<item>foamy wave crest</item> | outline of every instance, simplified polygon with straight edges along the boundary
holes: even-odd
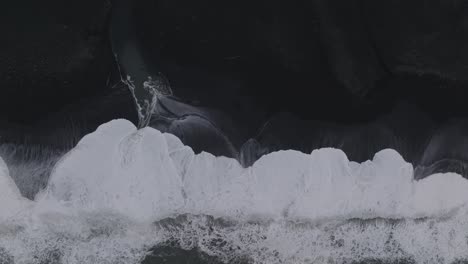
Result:
[[[413,168],[396,152],[390,149],[379,151],[371,161],[360,163],[350,162],[342,151],[335,149],[318,149],[309,154],[292,151],[283,151],[265,155],[249,168],[244,168],[234,159],[213,156],[207,153],[196,154],[173,135],[161,133],[153,128],[138,129],[127,120],[115,120],[99,127],[97,131],[83,138],[78,145],[58,162],[49,180],[48,186],[32,202],[23,198],[8,173],[7,166],[1,161],[0,166],[0,256],[15,263],[39,263],[43,259],[56,259],[60,263],[139,263],[150,249],[171,241],[184,249],[196,249],[227,262],[237,258],[245,258],[254,263],[313,263],[359,261],[369,259],[408,259],[418,262],[450,262],[467,258],[468,214],[468,181],[456,173],[435,174],[418,181],[413,180]]]

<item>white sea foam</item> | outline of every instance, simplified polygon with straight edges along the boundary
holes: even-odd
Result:
[[[129,121],[117,120],[102,126],[94,133],[87,136],[57,165],[46,190],[37,201],[40,205],[55,201],[77,210],[112,210],[140,220],[146,219],[155,220],[182,213],[204,214],[239,219],[261,218],[276,219],[283,218],[312,221],[321,219],[382,218],[403,219],[439,216],[447,214],[468,202],[468,181],[456,174],[436,174],[420,181],[413,181],[413,168],[397,152],[387,149],[376,154],[373,160],[361,164],[350,162],[342,151],[335,149],[320,149],[308,154],[292,151],[281,151],[264,156],[248,169],[242,168],[236,160],[222,157],[217,158],[207,153],[196,154],[171,134],[163,134],[153,128],[145,128],[138,131]]]
[[[413,180],[413,168],[396,152],[389,149],[378,152],[372,160],[360,164],[349,161],[342,151],[335,149],[318,149],[309,154],[292,151],[283,151],[265,155],[251,167],[243,168],[236,160],[204,153],[197,155],[174,136],[149,128],[139,130],[127,120],[116,120],[99,127],[97,131],[83,138],[78,145],[58,162],[45,190],[39,194],[34,202],[28,202],[21,196],[4,163],[0,162],[0,224],[0,247],[18,263],[31,263],[31,259],[49,258],[58,252],[62,263],[131,263],[140,261],[148,248],[175,236],[182,247],[197,247],[213,255],[224,257],[234,254],[244,255],[259,263],[305,263],[374,258],[410,258],[420,262],[448,262],[467,257],[468,215],[468,181],[459,175],[451,173],[432,175],[420,181]],[[177,222],[177,228],[162,228],[152,223],[171,217],[186,215],[207,215],[231,221],[235,227],[214,224],[210,229],[206,229],[206,218],[197,216]],[[223,239],[224,247],[213,247],[212,239]],[[18,220],[13,224],[7,224],[12,218]]]

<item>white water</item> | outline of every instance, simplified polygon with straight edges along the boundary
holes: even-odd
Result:
[[[57,259],[62,263],[139,263],[149,248],[170,238],[175,239],[184,248],[197,247],[211,255],[226,259],[242,255],[258,263],[308,263],[341,262],[350,260],[411,258],[418,263],[445,263],[468,258],[468,181],[457,174],[436,174],[419,181],[413,181],[413,167],[392,150],[383,150],[376,154],[373,160],[361,164],[350,162],[342,151],[334,149],[321,149],[308,154],[292,151],[283,151],[265,155],[250,168],[243,169],[236,160],[222,157],[218,158],[206,153],[197,155],[174,136],[149,128],[139,130],[127,120],[116,120],[99,127],[97,131],[87,136],[56,165],[46,189],[32,202],[22,198],[4,163],[0,162],[0,249],[0,258],[13,258],[15,263],[39,263],[43,260]],[[162,227],[153,223],[179,215],[187,215],[184,219],[175,221],[176,227]],[[231,221],[229,225],[212,223],[205,217],[196,215],[209,215]],[[222,246],[213,246],[213,241],[224,240]]]

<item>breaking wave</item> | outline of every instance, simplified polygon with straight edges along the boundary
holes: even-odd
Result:
[[[394,150],[388,149],[378,152],[371,161],[361,163],[351,162],[341,150],[327,148],[316,150],[309,154],[293,151],[281,151],[264,155],[250,167],[244,169],[236,159],[214,156],[207,153],[196,154],[176,137],[148,127],[139,130],[127,120],[115,120],[99,127],[97,131],[84,137],[77,146],[58,161],[45,188],[37,194],[34,200],[25,199],[10,175],[7,164],[0,158],[0,263],[170,263],[172,253],[181,258],[201,258],[200,262],[217,263],[337,263],[364,262],[451,263],[468,259],[468,181],[456,173],[434,174],[421,180],[415,180],[413,167]]]

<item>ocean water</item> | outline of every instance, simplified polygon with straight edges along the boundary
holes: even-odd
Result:
[[[204,153],[196,154],[176,137],[148,127],[139,130],[127,120],[115,120],[100,126],[94,133],[85,136],[69,153],[51,155],[47,158],[17,162],[3,150],[0,165],[0,263],[464,263],[468,258],[468,180],[455,173],[434,174],[420,180],[414,180],[414,168],[394,150],[386,149],[376,153],[373,159],[362,163],[350,162],[342,150],[327,148],[315,150],[311,153],[292,151],[274,152],[263,156],[248,168],[242,167],[237,160]],[[42,168],[36,175],[42,175],[44,170],[51,171],[48,180],[33,184],[38,191],[34,198],[26,199],[33,193],[25,175],[35,173],[34,168]]]

